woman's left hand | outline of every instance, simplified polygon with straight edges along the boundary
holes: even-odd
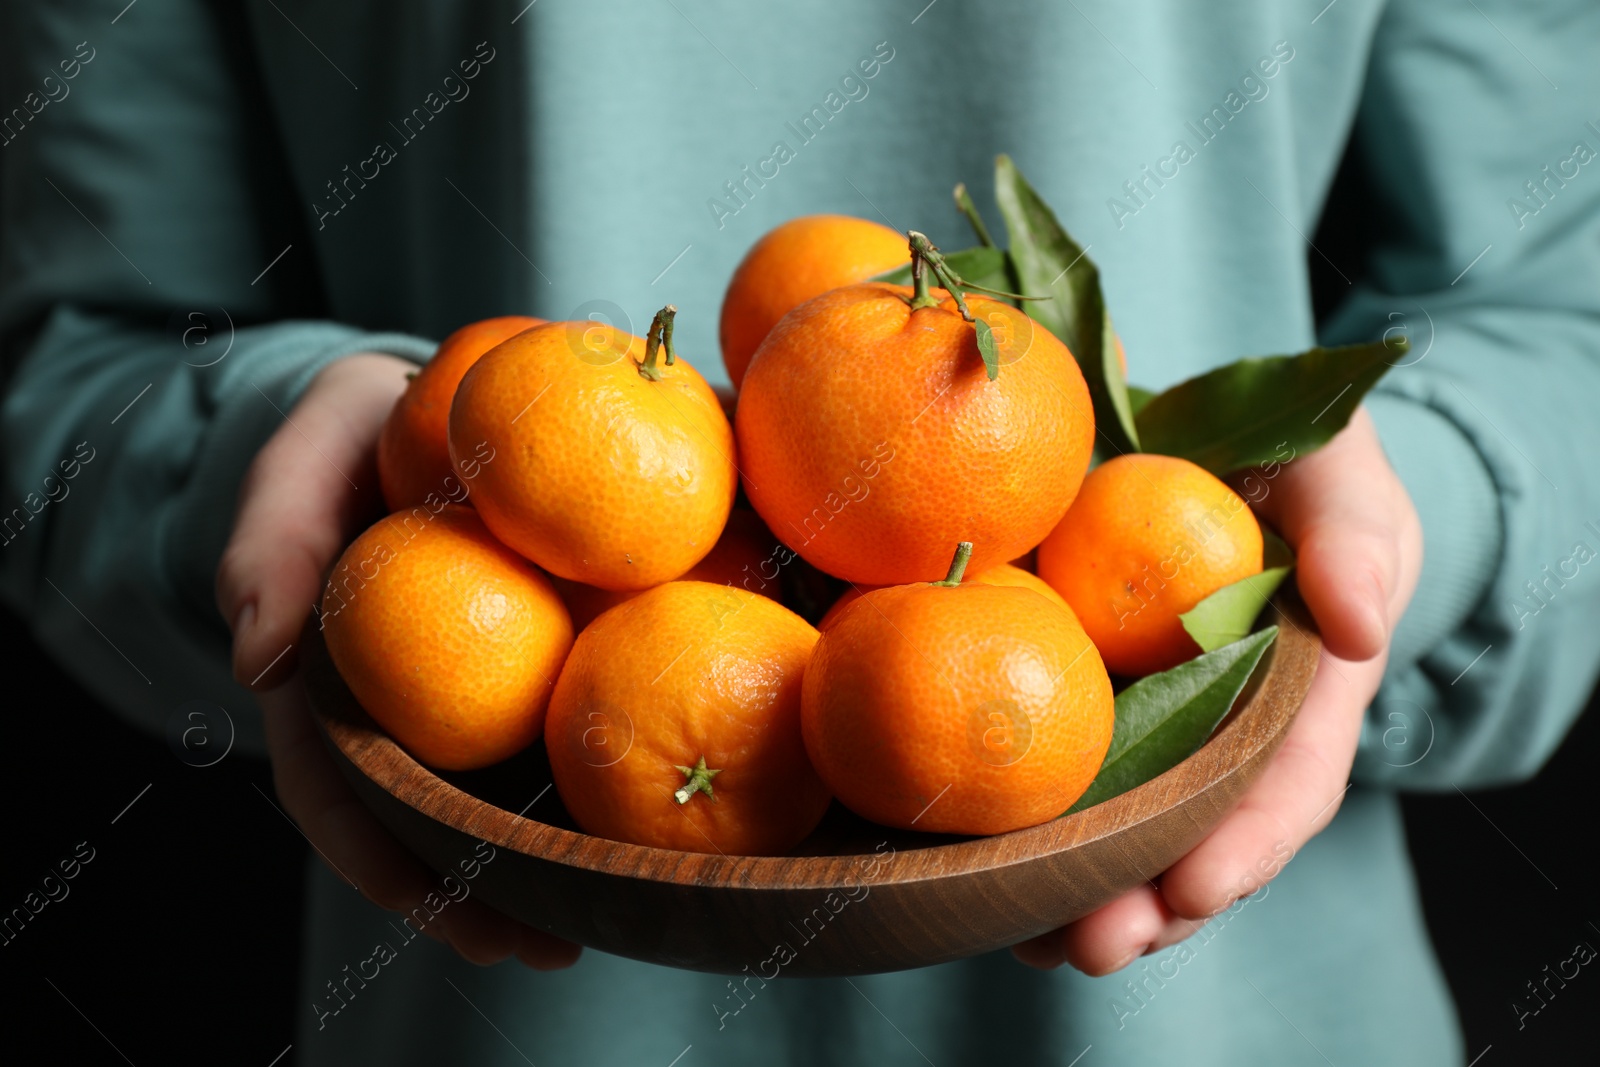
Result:
[[[1298,588],[1320,631],[1325,648],[1308,696],[1279,751],[1239,804],[1203,841],[1156,880],[1140,886],[1074,923],[1013,947],[1017,959],[1036,968],[1054,968],[1065,962],[1092,976],[1111,974],[1145,955],[1184,940],[1237,899],[1255,891],[1279,871],[1291,856],[1334,817],[1346,789],[1365,713],[1377,690],[1386,664],[1391,635],[1411,599],[1421,567],[1423,531],[1409,496],[1384,454],[1370,417],[1360,408],[1347,427],[1322,449],[1283,465],[1274,479],[1253,475],[1263,490],[1246,490],[1258,515],[1281,534],[1296,551]]]

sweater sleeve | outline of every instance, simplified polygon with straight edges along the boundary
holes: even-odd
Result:
[[[1436,0],[1396,0],[1378,27],[1355,142],[1377,211],[1365,274],[1324,331],[1330,342],[1374,336],[1404,323],[1414,348],[1383,380],[1369,403],[1384,445],[1422,514],[1426,555],[1417,596],[1397,632],[1385,681],[1368,717],[1356,766],[1357,780],[1425,790],[1477,786],[1527,779],[1548,759],[1586,703],[1600,667],[1600,481],[1592,469],[1600,438],[1593,397],[1600,395],[1600,160],[1600,8],[1580,0],[1534,5],[1498,0],[1463,5]]]
[[[239,12],[192,0],[127,12],[114,26],[52,5],[5,5],[0,44],[5,100],[26,100],[29,117],[7,125],[0,139],[0,344],[7,389],[0,415],[0,590],[53,656],[104,703],[157,730],[187,701],[207,700],[228,709],[242,748],[259,744],[260,724],[248,695],[228,675],[228,631],[213,605],[213,573],[230,528],[236,490],[251,459],[320,368],[355,351],[384,351],[422,361],[433,347],[420,339],[323,321],[316,266],[255,80]]]

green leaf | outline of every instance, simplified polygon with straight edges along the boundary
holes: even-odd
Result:
[[[979,246],[950,253],[941,253],[946,263],[965,283],[1003,291],[1016,291],[1009,270],[1006,253],[998,248]],[[911,285],[911,270],[909,260],[905,265],[876,276],[873,280],[900,285]]]
[[[1094,781],[1066,814],[1072,814],[1110,799],[1149,781],[1185,760],[1203,744],[1229,710],[1279,631],[1275,626],[1134,683],[1116,697],[1114,730],[1111,744]]]
[[[1127,389],[1131,410],[1136,420],[1139,412],[1157,395],[1152,391],[1128,384]]]
[[[1344,427],[1366,393],[1408,348],[1403,336],[1390,340],[1330,349],[1314,348],[1298,355],[1243,359],[1188,380],[1156,396],[1140,410],[1136,423],[1143,450],[1187,458],[1215,474],[1287,460],[1316,450]]]
[[[1028,314],[1062,340],[1077,360],[1091,395],[1097,427],[1118,451],[1139,450],[1139,437],[1103,296],[1097,267],[1062,227],[1051,210],[1023,178],[1007,155],[996,159],[996,197],[1010,237],[1010,253],[1022,294],[1052,296],[1051,300],[1027,304]]]
[[[1249,635],[1258,615],[1289,573],[1290,566],[1276,566],[1225,586],[1200,601],[1194,608],[1180,616],[1184,628],[1204,652],[1212,652]]]
[[[984,363],[988,379],[992,381],[999,377],[999,353],[991,328],[985,320],[979,318],[974,321],[978,347]]]

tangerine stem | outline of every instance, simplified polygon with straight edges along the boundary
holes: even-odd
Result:
[[[665,363],[669,366],[675,364],[677,358],[673,338],[676,310],[675,305],[668,305],[661,313],[664,317],[662,332],[662,342],[665,352]]]
[[[957,281],[964,289],[973,290],[988,295],[1021,301],[1037,301],[1054,299],[1053,295],[1031,295],[1015,293],[991,288],[974,283],[969,282],[957,277]]]
[[[963,181],[957,184],[953,191],[953,197],[958,208],[967,219],[974,231],[982,246],[992,248],[997,247]]]
[[[960,285],[960,280],[949,268],[936,248],[925,235],[914,231],[907,231],[913,256],[913,280],[917,278],[919,261],[932,271],[952,297],[963,319],[969,323],[975,320],[965,301]],[[937,301],[926,292],[926,279],[923,290],[915,295],[911,303],[912,309],[937,305]]]
[[[673,793],[674,799],[681,805],[687,803],[696,792],[704,792],[707,798],[715,802],[712,780],[715,776],[721,773],[721,769],[708,769],[703,753],[693,768],[677,764],[676,769],[686,776],[686,782]]]
[[[909,302],[911,310],[938,306],[938,300],[932,297],[927,272],[927,259],[917,243],[922,236],[914,231],[908,231],[913,289],[913,297]],[[926,245],[926,238],[921,239]]]
[[[941,587],[955,587],[960,585],[973,550],[973,542],[963,541],[958,544],[945,580],[929,583]]]
[[[645,356],[639,367],[639,373],[648,380],[661,381],[661,373],[657,365],[658,353],[664,344],[666,351],[666,365],[673,365],[676,359],[676,355],[672,340],[673,327],[677,308],[669,304],[656,314],[647,335]]]

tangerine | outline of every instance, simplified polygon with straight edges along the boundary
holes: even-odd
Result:
[[[1067,347],[1021,311],[997,300],[928,289],[924,274],[916,289],[871,282],[837,289],[796,307],[768,336],[744,381],[735,422],[746,494],[775,534],[813,566],[854,583],[885,585],[938,579],[945,572],[951,544],[968,538],[979,546],[972,567],[979,572],[1027,553],[1059,522],[1076,495],[1090,458],[1094,434],[1092,407],[1083,377]],[[978,345],[978,324],[963,317],[968,307],[995,340],[999,374],[991,379]]]
[[[730,514],[728,524],[709,554],[681,577],[686,581],[698,581],[737,586],[779,600],[780,589],[776,581],[777,568],[782,562],[776,540],[753,511],[736,507]],[[601,589],[557,577],[553,582],[570,612],[575,630],[581,631],[603,612],[638,595],[643,591]]]
[[[454,479],[446,436],[451,402],[463,375],[482,355],[502,341],[545,320],[524,316],[505,316],[478,321],[458,329],[442,341],[432,358],[414,374],[381,430],[377,456],[380,483],[385,503],[392,513],[424,504],[431,493],[463,503],[463,498],[449,488]]]
[[[781,224],[760,238],[736,268],[722,305],[719,333],[724,363],[734,387],[740,387],[750,361],[761,342],[787,312],[807,300],[838,287],[862,281],[900,266],[907,260],[906,236],[872,221],[840,215],[817,215],[797,218]]]
[[[991,585],[1028,588],[1063,606],[1067,606],[1067,602],[1047,583],[1033,574],[1013,564],[1000,564],[980,574],[964,576],[963,581]],[[829,609],[818,624],[818,630],[826,630],[848,606],[874,587],[855,586],[845,592]]]
[[[800,728],[801,685],[818,633],[801,618],[770,599],[736,587],[679,580],[650,589],[604,613],[579,635],[553,695],[544,733],[555,784],[573,819],[588,833],[618,841],[686,851],[747,855],[779,854],[790,850],[813,830],[829,805],[829,793],[807,759]]]
[[[1028,588],[960,581],[965,545],[945,581],[871,590],[844,611],[820,637],[804,677],[802,719],[807,750],[817,771],[842,803],[864,818],[903,829],[964,834],[997,834],[1038,824],[1062,814],[1092,783],[1110,743],[1114,718],[1112,685],[1096,650],[1070,609]]]
[[[554,575],[608,590],[643,589],[680,577],[709,553],[726,524],[737,488],[732,431],[713,391],[694,368],[676,356],[671,340],[673,308],[658,314],[647,341],[595,322],[551,323],[518,334],[483,357],[463,378],[451,410],[449,432],[452,458],[463,477],[474,477],[473,502],[495,536]]]
[[[425,765],[447,770],[469,770],[494,764],[518,752],[539,736],[554,683],[574,639],[568,614],[545,575],[493,537],[473,509],[448,503],[432,516],[425,507],[377,521],[345,550],[325,589],[320,614],[329,653],[351,692],[372,718]]]
[[[1177,457],[1136,453],[1116,457],[1091,471],[1067,516],[1038,549],[1038,573],[1071,604],[1112,673],[1134,677],[1165,670],[1200,654],[1200,649],[1184,628],[1180,616],[1215,591],[1263,570],[1263,537],[1250,507],[1227,485],[1194,463]]]

